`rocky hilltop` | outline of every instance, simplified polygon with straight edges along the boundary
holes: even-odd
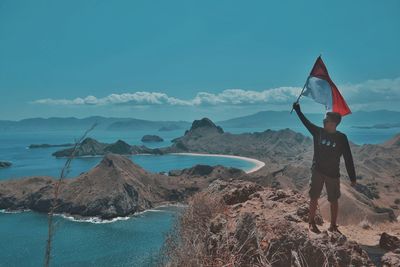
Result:
[[[178,232],[169,237],[167,250],[171,266],[224,266],[228,264],[234,266],[375,266],[366,251],[357,243],[349,240],[343,235],[336,233],[331,233],[325,230],[320,234],[309,233],[307,228],[308,224],[308,199],[298,191],[289,189],[284,190],[261,186],[255,183],[243,181],[227,181],[215,180],[206,190],[193,196],[188,207],[179,222]],[[317,221],[321,226],[324,222],[318,213]]]
[[[105,219],[128,215],[151,208],[162,203],[169,202],[184,201],[187,197],[204,188],[211,182],[218,178],[228,179],[233,172],[241,173],[240,170],[233,171],[220,166],[215,167],[207,166],[210,171],[208,175],[201,173],[188,179],[187,172],[192,173],[196,172],[196,166],[192,171],[184,170],[181,175],[175,175],[167,176],[148,172],[124,156],[113,154],[107,154],[95,168],[75,178],[63,180],[60,189],[60,193],[57,204],[56,212],[68,214],[75,216],[95,216]],[[48,212],[53,198],[56,180],[50,177],[30,177],[32,178],[4,181],[0,182],[0,209],[15,210],[29,209],[41,212]]]
[[[178,152],[193,152],[223,154],[236,155],[252,157],[259,159],[273,159],[277,157],[291,157],[303,152],[312,144],[311,139],[291,130],[287,129],[277,131],[269,130],[262,132],[235,134],[224,132],[222,128],[216,125],[210,119],[205,118],[194,121],[190,129],[185,132],[184,136],[172,140],[173,144],[169,147],[160,149],[165,153]]]

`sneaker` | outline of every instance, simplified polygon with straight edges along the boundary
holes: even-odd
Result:
[[[331,225],[328,229],[329,232],[335,232],[340,234],[343,235],[339,230],[338,227],[338,225]]]
[[[309,229],[312,233],[313,232],[317,234],[320,234],[321,232],[318,228],[315,223],[309,223]]]

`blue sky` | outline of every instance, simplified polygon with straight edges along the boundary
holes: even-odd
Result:
[[[179,119],[190,120],[205,116],[221,119],[250,114],[262,110],[288,110],[305,80],[317,56],[321,53],[333,79],[353,110],[366,110],[381,109],[400,110],[400,33],[400,1],[190,1],[10,1],[0,0],[0,119],[20,119],[30,117],[72,116],[83,117],[95,115],[157,119]],[[323,107],[303,100],[304,111],[323,113]]]

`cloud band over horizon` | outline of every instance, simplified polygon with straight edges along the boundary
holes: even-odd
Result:
[[[113,94],[103,97],[98,97],[90,95],[85,97],[79,97],[72,99],[55,99],[49,98],[34,100],[33,104],[53,105],[86,106],[109,105],[156,105],[183,106],[192,107],[190,106],[241,105],[274,104],[289,104],[293,102],[300,93],[301,87],[279,87],[260,91],[239,89],[226,89],[219,93],[199,92],[192,99],[183,99],[167,95],[166,93],[160,92],[137,91],[132,93]],[[342,94],[351,106],[357,106],[365,105],[369,103],[382,103],[387,102],[400,101],[400,77],[392,79],[388,79],[368,80],[364,82],[356,84],[345,84],[338,86]]]

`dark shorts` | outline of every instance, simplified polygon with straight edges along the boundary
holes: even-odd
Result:
[[[311,175],[309,194],[310,198],[315,199],[319,198],[321,194],[324,184],[325,184],[326,189],[328,197],[328,201],[331,202],[338,200],[341,194],[340,189],[340,178],[330,177],[323,174],[317,170],[313,169],[312,172],[312,177]]]

